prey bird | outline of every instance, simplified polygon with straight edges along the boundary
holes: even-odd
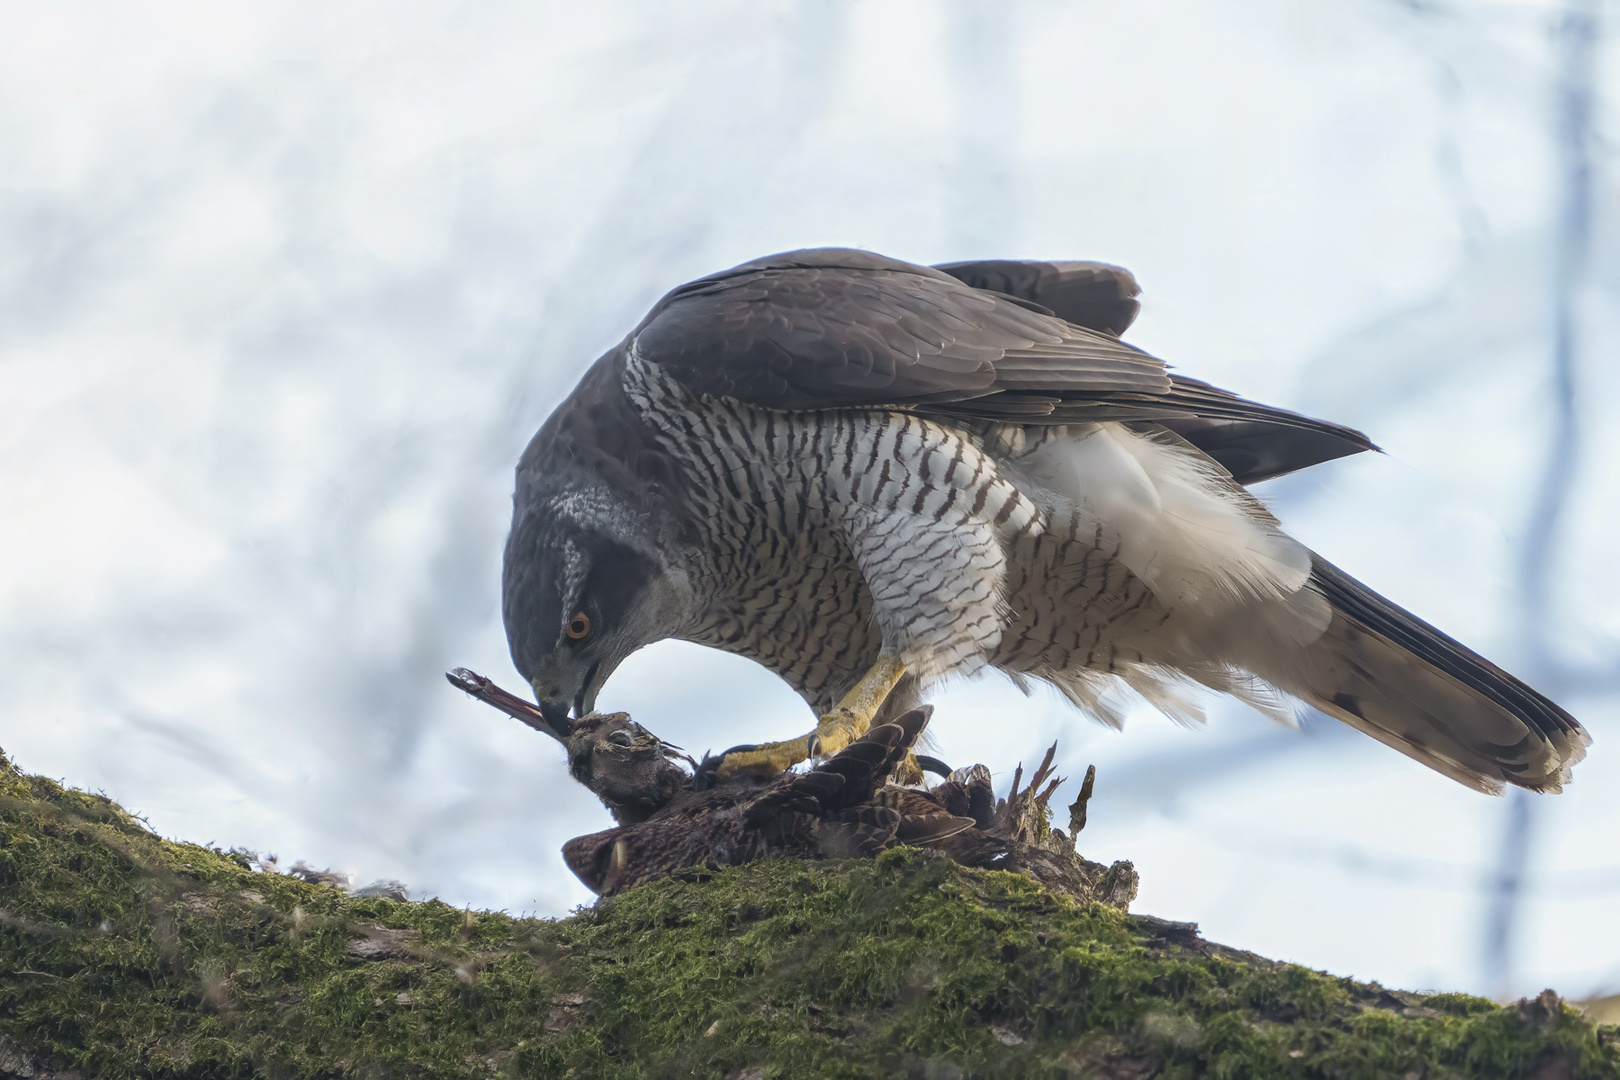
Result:
[[[557,740],[566,749],[570,776],[598,796],[616,819],[616,827],[570,840],[563,847],[564,860],[580,880],[599,895],[611,895],[640,883],[696,868],[716,869],[774,857],[817,859],[873,856],[898,844],[928,848],[965,866],[1026,873],[1058,892],[1126,909],[1137,890],[1137,874],[1128,862],[1106,867],[1079,857],[1075,845],[1092,789],[1092,768],[1070,812],[1070,834],[1050,827],[1049,800],[1063,779],[1053,776],[1054,744],[1021,792],[1019,767],[1006,798],[995,798],[989,770],[981,764],[954,771],[936,761],[932,768],[946,778],[927,790],[895,783],[932,710],[927,705],[872,728],[813,769],[766,778],[741,770],[699,789],[680,762],[696,763],[624,714],[589,714],[554,724],[534,706],[467,668],[447,672],[449,683]]]
[[[1170,371],[1163,361],[1120,340],[1139,308],[1129,272],[1099,263],[993,261],[922,267],[860,250],[817,249],[768,256],[681,286],[662,298],[624,341],[597,361],[536,434],[517,466],[514,518],[504,558],[503,613],[513,660],[553,724],[589,714],[604,680],[637,648],[672,637],[751,657],[783,677],[820,716],[804,737],[728,750],[717,770],[773,772],[839,751],[872,727],[904,716],[938,680],[994,667],[1021,685],[1047,681],[1090,715],[1116,726],[1138,696],[1179,718],[1197,718],[1207,689],[1231,694],[1286,722],[1299,702],[1325,712],[1471,788],[1497,794],[1507,785],[1558,792],[1590,741],[1573,717],[1519,680],[1365,586],[1288,536],[1246,485],[1374,447],[1361,432],[1254,402]]]

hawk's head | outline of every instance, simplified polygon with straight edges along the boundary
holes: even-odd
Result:
[[[609,491],[596,487],[571,487],[545,482],[537,490],[519,491],[518,505],[505,553],[503,581],[503,616],[515,667],[532,686],[541,710],[551,722],[592,712],[598,690],[618,665],[635,649],[670,636],[682,627],[688,605],[684,578],[667,570],[652,539],[637,528],[645,521],[621,505]]]
[[[592,712],[598,690],[622,661],[639,647],[676,635],[689,623],[693,599],[685,574],[671,568],[678,530],[664,494],[660,457],[623,389],[621,353],[617,350],[601,358],[536,434],[517,466],[513,524],[504,553],[503,614],[514,665],[531,686],[549,723]]]

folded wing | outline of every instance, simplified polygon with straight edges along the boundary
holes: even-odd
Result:
[[[628,340],[633,355],[660,368],[697,394],[732,398],[766,408],[793,411],[887,406],[945,419],[1057,424],[1115,421],[1149,423],[1169,429],[1249,483],[1373,446],[1359,431],[1263,405],[1171,372],[1161,360],[1116,338],[1134,313],[1134,280],[1118,268],[1076,263],[974,263],[935,269],[847,249],[818,249],[767,257],[680,287],[663,298]]]

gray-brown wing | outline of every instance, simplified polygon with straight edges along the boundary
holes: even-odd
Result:
[[[1347,428],[1262,405],[1200,382],[1170,374],[1162,361],[1105,333],[1073,324],[1018,298],[978,289],[942,271],[849,249],[817,249],[767,257],[678,288],[661,300],[630,339],[633,351],[700,395],[728,397],[772,409],[805,410],[890,406],[944,418],[1038,423],[1148,420],[1169,427],[1198,418],[1214,422],[1220,432],[1205,439],[1215,460],[1232,459],[1245,483],[1287,470],[1299,456],[1257,454],[1237,442],[1279,428],[1309,447],[1314,461],[1372,448],[1365,435]],[[1184,425],[1201,439],[1208,426]]]
[[[1232,399],[1231,403],[1202,402],[1193,415],[1161,418],[1159,422],[1225,467],[1239,483],[1247,485],[1375,447],[1360,431],[1263,406],[1257,415],[1253,404],[1216,389],[1172,374],[1178,391],[1190,393],[1195,385],[1204,392]],[[994,291],[1045,308],[1067,321],[1116,336],[1128,328],[1139,310],[1137,282],[1127,270],[1104,263],[995,260],[946,264],[935,267],[975,288]]]
[[[1362,433],[1335,425],[1293,425],[1268,419],[1226,419],[1196,416],[1160,420],[1161,424],[1222,465],[1238,483],[1245,486],[1375,448]]]
[[[943,272],[861,252],[829,249],[769,257],[675,289],[656,306],[632,337],[635,352],[699,394],[730,397],[768,408],[802,410],[886,405],[909,406],[966,401],[1008,391],[1069,395],[1161,395],[1173,385],[1162,361],[1106,335],[1080,327],[995,294],[971,288]]]
[[[1118,337],[1131,325],[1139,311],[1139,287],[1133,276],[1123,268],[1099,262],[986,260],[943,264],[934,267],[977,289],[994,291],[1037,304],[1070,323]]]

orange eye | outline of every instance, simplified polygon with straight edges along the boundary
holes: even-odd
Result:
[[[583,611],[575,614],[568,624],[566,630],[568,637],[576,640],[585,638],[590,633],[591,625],[589,617]]]

